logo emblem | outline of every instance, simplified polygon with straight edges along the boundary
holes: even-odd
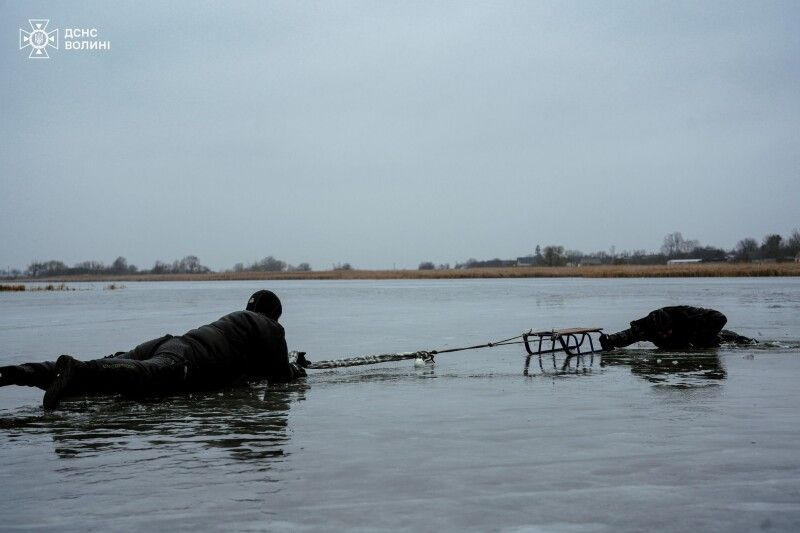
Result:
[[[49,19],[28,19],[31,29],[30,33],[20,28],[19,33],[19,48],[21,50],[27,47],[32,47],[28,58],[49,58],[47,48],[50,47],[57,50],[59,47],[58,28],[48,32],[47,27],[49,23]]]

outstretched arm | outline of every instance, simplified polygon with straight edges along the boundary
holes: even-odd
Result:
[[[36,363],[29,363],[0,367],[0,386],[13,385],[37,387],[45,391],[55,378],[56,374],[54,369],[55,363],[51,361]]]

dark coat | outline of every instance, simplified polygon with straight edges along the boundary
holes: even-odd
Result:
[[[650,313],[644,318],[631,322],[631,328],[641,332],[646,340],[651,342],[660,348],[669,349],[680,349],[692,347],[701,348],[719,346],[719,339],[718,335],[728,320],[723,314],[716,310],[687,306],[673,306],[658,309]]]
[[[178,337],[166,336],[141,344],[129,352],[115,354],[112,358],[131,359],[141,361],[150,360],[157,356],[168,356],[185,364],[189,388],[202,388],[218,386],[238,381],[267,379],[272,382],[289,382],[293,376],[289,361],[284,329],[280,324],[259,313],[248,311],[237,311],[222,317],[214,322],[189,331]]]

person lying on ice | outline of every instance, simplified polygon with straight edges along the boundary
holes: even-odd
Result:
[[[725,315],[716,310],[687,306],[672,306],[654,310],[645,317],[631,322],[629,329],[609,335],[602,334],[599,339],[602,347],[606,351],[627,346],[639,341],[648,341],[663,349],[715,348],[721,343],[752,344],[754,340],[737,334],[731,331],[722,329],[728,320]]]
[[[283,327],[277,322],[283,310],[279,299],[272,291],[261,290],[251,296],[244,311],[233,312],[212,323],[192,330],[180,336],[167,335],[144,343],[127,352],[120,352],[107,357],[83,362],[63,354],[54,362],[31,363],[0,367],[0,386],[11,385],[34,386],[45,390],[42,407],[49,410],[55,409],[64,397],[88,394],[118,394],[135,398],[162,396],[176,393],[215,389],[247,381],[266,380],[271,383],[285,383],[305,375],[303,368],[289,360]]]

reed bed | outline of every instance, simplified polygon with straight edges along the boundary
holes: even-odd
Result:
[[[45,285],[36,285],[29,287],[23,284],[5,285],[0,285],[0,292],[12,292],[35,291],[73,291],[77,289],[67,286],[64,282],[57,284],[49,283]]]
[[[59,284],[48,283],[47,285],[41,285],[30,287],[26,290],[35,291],[75,291],[76,289],[68,286],[63,282]]]

